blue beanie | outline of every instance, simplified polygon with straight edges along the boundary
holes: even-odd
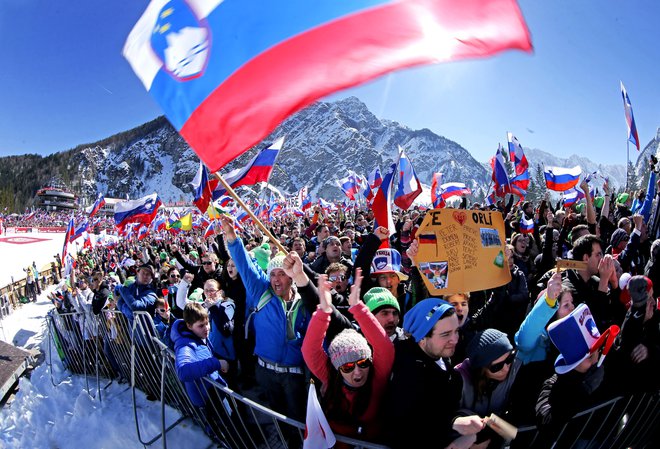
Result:
[[[450,303],[438,298],[428,298],[419,302],[409,311],[404,315],[404,330],[412,335],[417,343],[428,334],[443,314],[449,309],[454,307]]]

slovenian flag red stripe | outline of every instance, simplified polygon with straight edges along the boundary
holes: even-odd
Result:
[[[532,50],[530,36],[516,0],[316,0],[251,0],[233,1],[211,0],[153,0],[130,34],[124,48],[124,54],[140,79],[162,108],[170,121],[212,171],[216,171],[263,139],[285,118],[322,97],[338,90],[357,85],[394,70],[424,64],[487,56],[509,49]]]

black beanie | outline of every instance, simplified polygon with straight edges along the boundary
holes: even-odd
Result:
[[[467,355],[470,361],[471,366],[477,368],[488,367],[496,359],[513,350],[513,348],[506,334],[496,329],[487,329],[476,333],[470,342],[466,350]]]

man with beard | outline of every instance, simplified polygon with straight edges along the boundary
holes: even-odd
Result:
[[[201,256],[201,265],[193,265],[184,259],[176,245],[172,245],[171,250],[177,260],[186,271],[193,274],[194,278],[189,288],[190,293],[194,292],[197,288],[203,289],[205,282],[210,279],[214,279],[220,283],[222,290],[222,285],[221,270],[218,266],[219,259],[215,253],[209,252],[206,253]]]
[[[406,338],[403,330],[398,326],[400,322],[400,307],[396,298],[392,295],[390,291],[382,287],[372,287],[364,296],[364,301],[367,306],[393,343]]]

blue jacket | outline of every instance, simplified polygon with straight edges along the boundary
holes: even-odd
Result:
[[[304,366],[301,348],[303,339],[312,313],[305,308],[299,298],[295,300],[289,311],[285,311],[285,303],[281,298],[277,297],[270,287],[270,281],[265,272],[254,263],[246,251],[239,237],[234,242],[228,243],[227,247],[246,288],[246,310],[250,311],[256,309],[262,295],[269,293],[273,298],[259,311],[254,314],[252,318],[255,334],[255,354],[269,362],[290,366]]]
[[[171,337],[174,344],[176,359],[176,367],[177,375],[184,384],[188,395],[193,405],[200,407],[204,406],[208,397],[205,383],[201,379],[208,375],[211,379],[216,380],[225,385],[227,384],[218,372],[221,368],[220,361],[213,356],[208,341],[201,340],[190,331],[183,320],[179,319],[174,322],[171,329]]]
[[[175,348],[171,340],[171,328],[170,324],[166,323],[162,320],[161,316],[157,313],[153,317],[154,326],[158,334],[159,339],[172,350]],[[170,323],[174,317],[170,314]]]
[[[142,285],[134,282],[127,286],[117,286],[115,290],[119,297],[117,303],[117,308],[130,320],[132,320],[134,311],[146,311],[153,316],[155,309],[154,304],[157,298],[157,294],[152,285]]]
[[[548,357],[548,350],[551,343],[546,328],[549,321],[556,312],[558,308],[559,300],[553,309],[547,304],[544,293],[536,302],[529,314],[525,318],[515,336],[515,343],[517,347],[517,357],[525,365],[531,362],[542,361]]]

